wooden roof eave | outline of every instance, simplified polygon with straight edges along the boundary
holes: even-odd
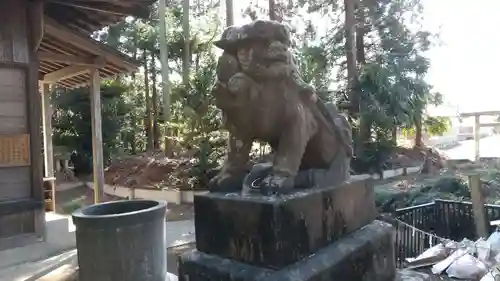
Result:
[[[130,73],[136,71],[141,63],[125,55],[114,49],[94,40],[91,38],[77,32],[58,23],[50,17],[44,16],[44,34],[47,34],[77,48],[101,58],[123,69]]]
[[[150,6],[158,0],[81,0],[77,1],[57,0],[45,0],[45,6],[46,14],[72,29],[88,34],[120,21],[127,16],[133,16],[141,18],[150,18]]]

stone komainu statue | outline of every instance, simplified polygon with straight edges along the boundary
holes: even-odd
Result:
[[[352,135],[351,128],[345,117],[340,115],[335,105],[321,101],[316,95],[314,89],[301,79],[296,63],[290,51],[290,34],[287,27],[277,22],[259,20],[244,26],[227,28],[215,45],[225,51],[218,60],[217,73],[217,81],[212,91],[216,99],[216,105],[223,111],[227,129],[231,132],[226,163],[218,175],[211,180],[209,188],[213,191],[228,191],[242,188],[241,181],[247,172],[250,151],[254,140],[266,141],[275,151],[273,163],[256,165],[245,179],[243,186],[250,187],[258,182],[261,190],[278,192],[294,188],[306,188],[338,184],[349,178],[350,162],[352,155]]]

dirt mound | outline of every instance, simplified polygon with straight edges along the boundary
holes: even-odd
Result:
[[[145,153],[114,160],[111,164],[105,171],[105,184],[121,186],[132,188],[161,188],[165,187],[174,188],[185,188],[189,186],[190,174],[189,176],[190,169],[194,164],[191,157],[187,158],[179,157],[175,159],[168,158],[164,156],[163,152],[156,152],[152,153]]]
[[[193,183],[192,168],[197,164],[192,155],[180,156],[173,158],[169,158],[165,157],[163,152],[150,152],[131,156],[129,156],[114,160],[105,171],[105,180],[106,184],[126,187],[131,188],[175,188],[182,189],[191,188],[195,185]],[[402,167],[418,166],[425,162],[425,159],[430,159],[434,170],[438,170],[442,168],[445,157],[439,154],[439,152],[430,148],[415,148],[411,149],[398,147],[392,153],[388,162],[395,168]]]
[[[393,167],[403,167],[416,166],[428,162],[427,165],[431,165],[430,170],[439,170],[443,168],[447,159],[447,157],[435,149],[434,148],[426,147],[419,148],[415,147],[413,148],[397,147],[391,154],[388,161]]]

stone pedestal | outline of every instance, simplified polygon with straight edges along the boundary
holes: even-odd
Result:
[[[352,281],[357,280],[384,281],[393,280],[395,276],[395,263],[393,241],[393,228],[389,225],[375,220],[376,212],[374,201],[373,186],[370,179],[354,177],[347,183],[334,187],[301,191],[287,195],[268,197],[258,195],[244,196],[240,194],[221,194],[213,193],[195,197],[195,218],[197,250],[185,254],[179,258],[179,280],[189,281],[278,280],[339,280]]]

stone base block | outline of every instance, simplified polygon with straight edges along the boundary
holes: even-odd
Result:
[[[320,189],[314,189],[299,191],[286,195],[272,196],[212,193],[195,197],[195,221],[197,249],[202,252],[227,258],[258,266],[273,268],[280,268],[300,260],[340,238],[374,221],[376,214],[373,186],[371,179],[353,177],[350,181],[338,186]]]
[[[197,251],[187,252],[179,258],[179,281],[312,281],[323,281],[327,280],[344,281],[393,281],[396,274],[393,238],[394,238],[394,229],[388,224],[379,221],[375,221],[370,224],[352,233],[298,262],[278,270],[254,266]]]

